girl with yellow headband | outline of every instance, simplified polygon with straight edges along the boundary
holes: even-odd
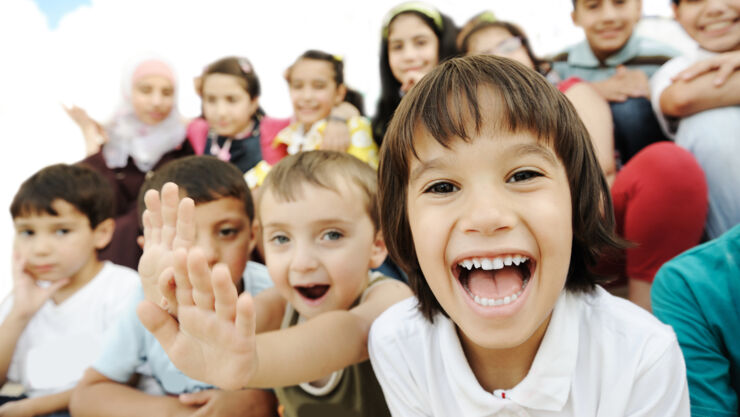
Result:
[[[453,21],[432,6],[422,2],[407,2],[394,7],[384,18],[381,36],[380,59],[381,93],[373,122],[373,135],[376,142],[380,144],[388,124],[403,95],[424,75],[440,62],[458,54],[455,41],[458,30]]]

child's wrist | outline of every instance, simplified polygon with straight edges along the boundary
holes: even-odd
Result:
[[[332,114],[331,113],[328,117],[328,121],[331,122],[347,123],[348,119],[349,118],[347,118]]]

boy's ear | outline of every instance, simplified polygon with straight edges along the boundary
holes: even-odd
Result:
[[[576,8],[577,6],[574,2],[574,9],[571,13],[570,15],[573,23],[576,26],[580,26],[578,22]]]
[[[675,20],[678,20],[679,18],[679,7],[676,3],[672,2],[671,1],[671,6]]]
[[[335,103],[333,104],[337,105],[341,104],[344,100],[347,92],[347,88],[346,85],[342,84],[337,88],[337,93],[335,101]]]
[[[376,268],[380,266],[385,260],[388,254],[387,248],[385,244],[382,232],[378,231],[376,234],[372,247],[372,251],[370,259],[370,268]]]
[[[115,221],[112,217],[103,221],[96,226],[93,231],[94,244],[96,249],[100,250],[104,248],[109,244],[112,239],[115,228]]]
[[[261,238],[261,233],[259,221],[255,218],[252,222],[250,229],[250,240],[248,248],[248,253],[251,254],[256,246],[259,238]]]

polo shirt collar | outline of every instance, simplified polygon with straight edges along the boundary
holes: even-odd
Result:
[[[491,415],[505,408],[507,403],[511,401],[529,409],[549,411],[560,411],[567,403],[577,360],[578,350],[578,318],[580,306],[574,296],[563,291],[556,302],[550,322],[528,374],[520,383],[510,390],[505,390],[507,400],[502,399],[483,389],[478,382],[466,358],[459,340],[454,323],[450,320],[435,320],[435,326],[439,327],[440,337],[440,353],[444,361],[442,365],[446,375],[450,376],[449,384],[460,407],[460,415],[474,417]]]
[[[568,64],[575,66],[584,67],[597,68],[603,65],[594,54],[587,40],[584,41],[574,46],[568,54]],[[639,55],[640,47],[640,41],[638,37],[633,34],[625,45],[618,51],[614,54],[608,57],[604,62],[603,66],[610,67],[614,67],[623,64]]]

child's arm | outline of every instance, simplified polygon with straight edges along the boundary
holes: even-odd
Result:
[[[211,389],[189,394],[181,394],[179,398],[180,402],[186,405],[199,407],[192,417],[238,416],[245,417],[273,417],[277,415],[278,402],[275,394],[269,391],[257,389],[249,389],[230,391],[215,389]]]
[[[98,153],[101,148],[108,140],[107,134],[101,125],[89,116],[84,109],[73,105],[70,107],[63,106],[64,110],[73,121],[77,124],[81,131],[85,140],[86,152],[86,157]]]
[[[0,407],[0,416],[20,416],[41,416],[55,412],[66,410],[68,407],[72,391],[71,389],[59,393],[9,402]]]
[[[70,403],[70,411],[72,415],[82,417],[88,416],[93,417],[107,416],[111,417],[138,416],[160,416],[164,417],[191,416],[198,408],[182,404],[176,397],[164,396],[152,396],[127,385],[122,384],[108,378],[92,368],[88,368],[83,377],[74,390]]]
[[[371,290],[362,304],[349,311],[335,311],[324,313],[306,322],[288,329],[256,335],[255,307],[252,298],[246,293],[237,298],[236,289],[225,265],[216,265],[211,273],[197,265],[198,258],[205,260],[196,247],[188,254],[188,272],[193,288],[198,288],[205,293],[207,288],[212,288],[213,297],[198,296],[196,301],[178,296],[179,312],[179,324],[169,315],[152,303],[142,303],[138,310],[141,321],[157,338],[177,368],[191,377],[223,388],[234,389],[246,386],[261,387],[285,386],[318,379],[332,372],[367,359],[367,336],[373,320],[390,305],[411,295],[410,290],[403,284],[394,281],[381,284]]]
[[[740,51],[721,54],[717,56],[697,63],[672,78],[674,82],[663,91],[660,97],[660,107],[664,114],[675,117],[686,117],[705,110],[736,105],[740,105]]]
[[[13,261],[13,304],[9,313],[0,326],[0,375],[0,386],[6,382],[8,370],[18,341],[24,330],[37,311],[53,296],[55,292],[68,283],[69,279],[57,281],[44,288],[37,285],[34,279],[24,271],[26,261],[14,254]]]
[[[622,102],[631,97],[649,97],[649,82],[647,76],[642,71],[636,70],[630,70],[621,65],[616,68],[615,74],[609,78],[601,81],[590,83],[598,93],[608,101],[613,102]]]
[[[360,116],[358,109],[348,102],[342,102],[333,108],[330,114],[327,125],[322,138],[321,147],[322,150],[333,150],[341,152],[345,152],[351,143],[350,132],[347,126],[346,121],[353,117]]]

